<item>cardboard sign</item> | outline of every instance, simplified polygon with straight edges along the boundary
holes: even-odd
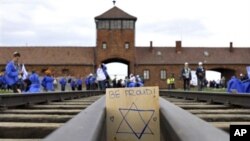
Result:
[[[160,137],[159,114],[159,87],[139,87],[137,88],[115,88],[106,90],[106,115],[107,137],[107,141],[139,141],[137,140],[144,141],[160,141]]]

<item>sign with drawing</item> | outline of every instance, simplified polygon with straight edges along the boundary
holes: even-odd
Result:
[[[160,141],[160,137],[159,114],[159,87],[139,87],[137,88],[114,88],[106,90],[106,116],[107,136],[107,140],[110,141],[152,141],[152,140],[156,141]]]

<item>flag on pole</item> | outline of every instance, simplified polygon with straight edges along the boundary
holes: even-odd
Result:
[[[21,70],[23,74],[22,79],[24,80],[28,78],[28,72],[27,72],[24,64],[22,64],[22,70]]]
[[[248,77],[250,80],[250,66],[247,66],[246,68],[247,70]]]

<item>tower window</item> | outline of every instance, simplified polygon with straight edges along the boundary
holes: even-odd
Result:
[[[110,28],[113,29],[121,29],[121,20],[111,20]]]
[[[101,21],[103,20],[97,22],[97,28],[100,29],[109,29],[109,22],[110,21],[106,20]]]
[[[102,48],[105,49],[107,48],[107,43],[106,42],[102,42]]]
[[[134,21],[132,20],[123,20],[122,25],[123,25],[123,29],[133,29],[134,27]]]
[[[128,49],[130,46],[129,42],[125,42],[125,49]]]

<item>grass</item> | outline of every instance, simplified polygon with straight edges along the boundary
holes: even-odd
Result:
[[[0,94],[3,94],[12,93],[11,89],[10,91],[4,90],[0,90]]]
[[[212,88],[206,87],[208,88],[203,88],[203,90],[201,91],[206,92],[214,92],[217,93],[215,92],[223,93],[227,93],[227,89],[225,88]],[[198,88],[197,87],[194,87],[190,88],[190,91],[194,91],[192,92],[198,91]],[[179,89],[175,89],[173,90],[179,91],[183,91],[183,89],[181,89],[177,88]]]

